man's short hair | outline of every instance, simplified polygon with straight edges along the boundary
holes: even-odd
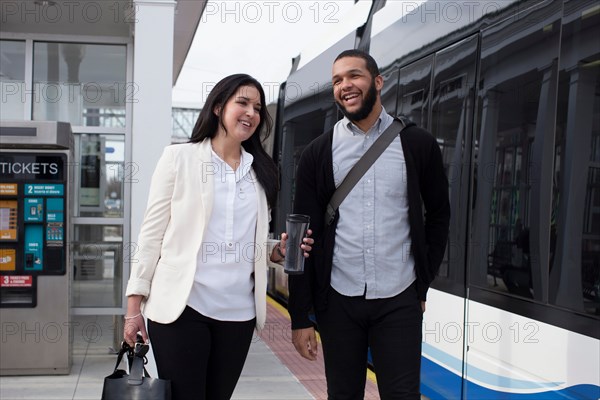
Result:
[[[349,49],[351,50],[346,50],[339,54],[336,58],[334,62],[338,61],[340,59],[347,57],[353,57],[362,58],[366,63],[367,70],[369,71],[373,78],[380,75],[379,69],[377,64],[373,57],[369,54],[361,50],[355,49]]]

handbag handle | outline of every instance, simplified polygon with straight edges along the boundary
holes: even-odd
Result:
[[[116,372],[121,362],[122,362],[123,356],[131,350],[131,348],[124,340],[118,353],[117,361],[113,372]]]
[[[116,372],[125,354],[127,354],[129,370],[130,370],[128,381],[129,385],[141,385],[144,377],[150,377],[150,375],[145,367],[147,360],[146,355],[149,350],[149,345],[137,342],[133,348],[124,341],[123,341],[119,351],[116,364],[114,370]]]
[[[147,358],[145,356],[149,350],[149,345],[142,343],[137,342],[133,350],[133,358],[132,363],[130,368],[130,372],[128,380],[128,384],[133,385],[141,385],[144,377],[150,377],[144,365],[147,361]]]

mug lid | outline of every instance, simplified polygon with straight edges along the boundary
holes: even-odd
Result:
[[[310,218],[308,215],[300,214],[288,214],[286,220],[290,222],[310,222]]]

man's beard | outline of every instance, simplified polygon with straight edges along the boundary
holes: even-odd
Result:
[[[336,100],[338,106],[342,112],[349,120],[353,122],[357,122],[367,118],[373,109],[377,99],[377,92],[375,84],[374,79],[373,79],[371,84],[365,97],[362,105],[357,111],[353,112],[349,112],[341,103]]]

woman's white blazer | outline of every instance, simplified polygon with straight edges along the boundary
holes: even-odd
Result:
[[[132,256],[131,269],[126,295],[145,295],[142,307],[145,317],[159,323],[171,323],[179,317],[185,308],[194,280],[198,256],[207,223],[210,219],[213,203],[214,179],[218,170],[212,161],[211,143],[209,139],[202,142],[172,145],[165,148],[152,177],[147,207],[137,243],[137,252]],[[258,329],[263,328],[266,316],[267,254],[267,241],[270,217],[265,192],[257,180],[253,170],[250,170],[257,195],[257,219],[254,267],[254,295]]]

